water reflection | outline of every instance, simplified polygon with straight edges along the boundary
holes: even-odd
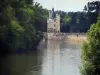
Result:
[[[42,71],[42,75],[80,75],[79,72],[78,66],[80,62],[80,45],[78,44],[69,44],[64,42],[58,41],[48,41],[47,44],[47,48],[44,52],[43,58]]]
[[[80,75],[79,72],[78,66],[80,63],[80,44],[71,44],[61,41],[51,41],[49,40],[45,42],[41,42],[40,47],[39,45],[39,50],[34,52],[30,52],[25,54],[17,55],[19,54],[9,55],[1,59],[0,66],[1,66],[0,75]]]
[[[51,41],[53,42],[49,41],[47,43],[47,49],[43,52],[45,52],[43,56],[43,60],[42,69],[42,75],[59,75],[60,73],[60,44],[56,44],[56,41]]]

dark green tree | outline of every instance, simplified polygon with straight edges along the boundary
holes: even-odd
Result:
[[[11,7],[12,1],[6,0],[1,0],[0,4],[1,2],[0,7],[0,47],[1,45],[0,49],[0,53],[2,53],[2,54],[9,51],[14,48],[15,44],[15,39],[19,38],[19,37],[24,31],[23,27],[21,27],[16,19],[13,15],[13,8]]]
[[[31,0],[1,0],[0,3],[0,47],[1,45],[0,50],[0,52],[1,54],[7,52],[20,51],[27,50],[31,49],[35,47],[39,44],[39,42],[42,38],[42,34],[40,34],[39,29],[40,27],[41,31],[45,31],[45,28],[48,11],[46,9],[42,8],[43,7],[37,4],[40,4],[36,2],[36,3]]]

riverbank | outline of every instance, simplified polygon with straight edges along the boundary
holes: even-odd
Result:
[[[67,42],[65,41],[70,42],[79,42],[86,41],[86,37],[85,33],[42,33],[45,35],[42,35],[46,38],[44,39],[51,40],[63,41]]]
[[[82,42],[87,40],[85,35],[77,35],[79,36],[75,35],[68,35],[67,39],[65,41],[69,42],[70,43],[82,43]]]

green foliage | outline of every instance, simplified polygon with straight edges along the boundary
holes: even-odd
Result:
[[[17,37],[19,37],[20,36],[23,31],[24,33],[24,29],[16,22],[18,21],[11,21],[11,30],[13,34]]]
[[[61,18],[61,32],[67,32],[67,33],[71,32],[76,33],[87,32],[91,25],[92,24],[97,22],[97,18],[100,11],[100,1],[91,1],[93,2],[88,2],[86,6],[85,4],[84,10],[86,11],[80,12],[69,12],[59,11]]]
[[[96,24],[92,24],[92,25],[87,34],[87,39],[88,41],[83,44],[81,54],[81,61],[82,63],[80,69],[81,75],[100,75],[100,15],[98,18],[98,22]]]
[[[90,27],[90,23],[89,23],[91,19],[90,17],[89,19],[88,13],[84,12],[67,12],[59,11],[61,16],[61,32],[68,32],[66,33],[70,32],[77,33],[83,32],[87,32],[87,31]],[[94,22],[93,22],[91,23],[96,23]]]
[[[68,24],[69,23],[71,22],[71,17],[69,16],[65,16],[64,18],[64,22]]]
[[[48,14],[48,10],[47,9],[43,9],[43,8],[40,4],[36,2],[34,5],[34,11],[35,25],[36,29],[40,31],[46,32],[46,28],[47,30],[46,26],[47,28],[47,22]]]
[[[0,1],[0,47],[1,45],[0,50],[0,54],[7,52],[19,51],[19,50],[23,51],[24,50],[29,50],[35,48],[39,43],[42,38],[42,36],[39,32],[38,34],[39,29],[43,29],[44,31],[45,27],[45,26],[42,25],[46,25],[46,21],[48,13],[48,10],[42,8],[42,6],[40,6],[40,4],[36,2],[36,3],[31,0],[10,0],[12,1],[6,0],[2,0],[4,1]]]
[[[83,7],[85,8],[83,9],[87,11],[90,12],[94,11],[99,13],[100,9],[100,1],[92,1],[94,2],[89,2],[88,1],[87,6]]]

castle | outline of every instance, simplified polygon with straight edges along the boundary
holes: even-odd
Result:
[[[47,39],[47,40],[67,40],[67,41],[70,40],[71,37],[73,38],[73,37],[76,37],[76,36],[79,37],[79,36],[82,36],[86,34],[78,34],[78,33],[73,33],[73,34],[70,34],[70,33],[62,33],[62,32],[60,32],[60,14],[58,12],[56,12],[56,15],[54,11],[54,8],[52,8],[52,10],[49,11],[49,18],[47,19],[47,32],[46,33],[45,32],[43,33],[45,39]],[[78,35],[78,36],[77,36]]]
[[[49,18],[47,20],[47,32],[50,33],[59,33],[60,31],[60,16],[57,11],[56,16],[54,12],[54,8],[51,8],[53,9],[49,11]]]

